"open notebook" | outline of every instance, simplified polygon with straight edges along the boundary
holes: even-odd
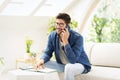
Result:
[[[56,72],[56,70],[54,69],[46,68],[37,70],[32,67],[26,67],[28,68],[24,67],[19,68],[22,70],[33,71],[34,72],[38,72],[47,73]]]
[[[46,73],[55,72],[56,70],[48,68],[43,68],[45,69],[34,70],[36,69],[29,69],[29,71],[40,72]]]

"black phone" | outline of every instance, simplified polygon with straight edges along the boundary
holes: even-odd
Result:
[[[70,27],[68,26],[70,25],[66,25],[66,28]]]
[[[66,25],[66,28],[63,30],[67,31],[65,30],[70,26]]]

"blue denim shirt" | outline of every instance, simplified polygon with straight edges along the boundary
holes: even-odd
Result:
[[[69,62],[73,64],[76,63],[80,63],[84,65],[85,69],[86,70],[82,73],[86,73],[90,71],[91,67],[90,63],[86,54],[84,50],[83,43],[83,37],[78,33],[72,30],[68,27],[68,30],[70,34],[68,41],[69,41],[69,44],[65,45],[64,50],[65,48],[67,59],[68,57]],[[53,32],[49,35],[47,47],[43,56],[41,57],[44,59],[45,63],[50,60],[50,59],[52,56],[53,52],[55,52],[55,53],[56,60],[57,62],[62,64],[62,62],[61,62],[59,54],[60,54],[59,51],[59,37],[57,33],[56,32],[55,30],[54,32]]]

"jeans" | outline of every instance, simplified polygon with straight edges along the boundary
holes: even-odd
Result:
[[[57,63],[58,62],[52,61],[47,61],[49,62],[45,63],[45,67],[49,68],[54,69],[59,72],[64,72],[64,69],[65,65]]]
[[[53,69],[55,69],[59,72],[64,72],[64,80],[74,80],[74,76],[82,73],[84,70],[85,69],[83,65],[79,63],[71,64],[70,63],[65,65],[57,63],[58,62],[52,61],[47,61],[49,62],[45,63],[45,67]]]

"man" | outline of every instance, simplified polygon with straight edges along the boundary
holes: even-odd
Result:
[[[41,68],[39,67],[44,68],[44,64],[45,62],[45,66],[48,67],[56,69],[59,71],[64,71],[64,80],[74,80],[74,76],[78,74],[87,73],[90,71],[91,67],[90,63],[86,54],[84,50],[83,43],[83,37],[78,33],[70,29],[71,18],[70,17],[67,13],[60,13],[56,16],[56,20],[55,25],[56,31],[53,32],[49,35],[47,48],[46,48],[45,52],[36,65],[37,70],[38,69]],[[56,62],[49,61],[52,56],[53,52],[55,52]]]

